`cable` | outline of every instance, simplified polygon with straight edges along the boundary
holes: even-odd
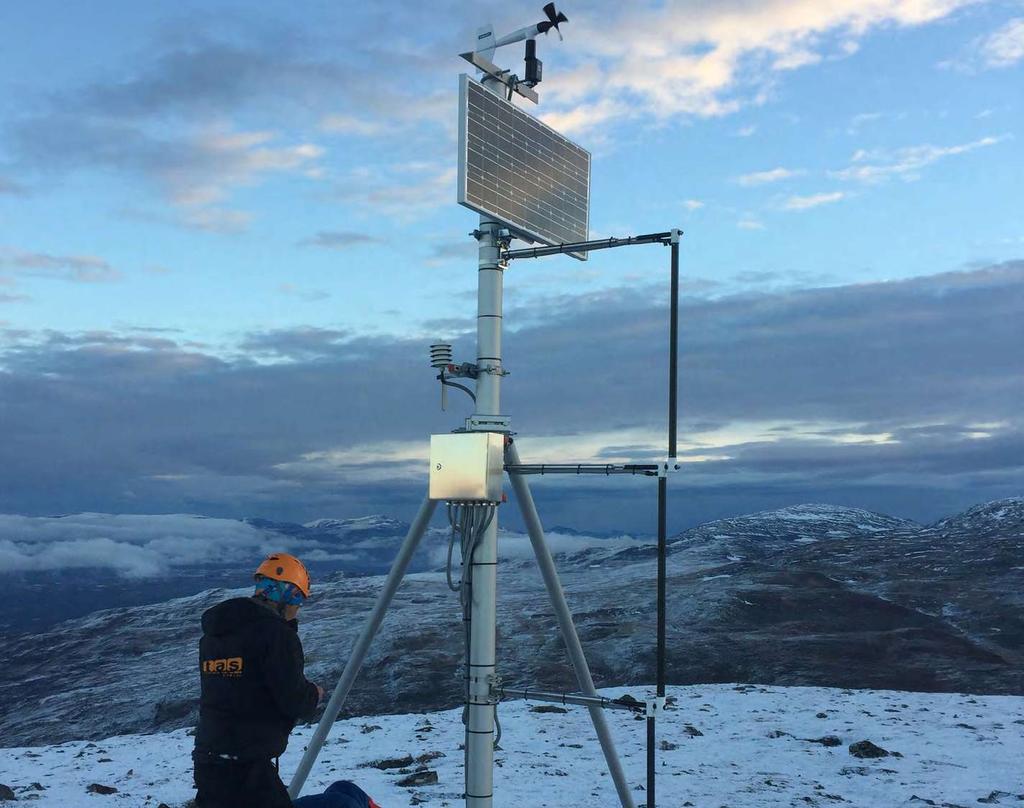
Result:
[[[498,505],[492,503],[448,503],[448,513],[451,529],[447,553],[446,576],[447,585],[453,591],[459,591],[463,615],[466,673],[464,677],[464,705],[462,719],[465,726],[468,722],[470,695],[471,622],[473,565],[475,554],[495,516]],[[452,578],[453,556],[456,535],[458,533],[463,572],[460,582],[457,586]],[[501,730],[495,705],[495,724],[497,732],[494,745],[500,740]],[[468,758],[468,746],[465,753]]]
[[[453,552],[456,534],[458,530],[456,523],[458,516],[458,505],[449,502],[447,508],[449,521],[451,528],[448,544],[446,570],[446,579],[448,587],[452,591],[459,591],[461,586],[461,581],[458,586],[453,583],[452,574],[452,566]]]
[[[476,397],[472,390],[461,384],[448,381],[442,378],[441,383],[446,386],[456,388],[466,393],[475,403]]]

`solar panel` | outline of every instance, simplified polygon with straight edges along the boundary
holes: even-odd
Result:
[[[554,245],[588,240],[589,217],[590,153],[466,75],[460,75],[460,125],[458,202],[482,214],[492,216],[529,240]],[[573,256],[585,260],[585,252]]]

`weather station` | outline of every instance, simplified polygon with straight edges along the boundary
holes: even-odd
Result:
[[[450,532],[446,581],[459,596],[465,630],[466,669],[464,693],[465,805],[469,808],[491,808],[495,800],[494,755],[498,726],[495,709],[504,698],[523,698],[586,707],[621,806],[634,808],[633,790],[618,756],[605,710],[629,710],[646,718],[647,743],[646,806],[656,805],[657,720],[665,706],[666,552],[667,479],[681,468],[677,458],[678,309],[680,229],[602,240],[589,240],[591,153],[511,102],[514,95],[537,105],[544,67],[537,55],[537,36],[555,31],[560,41],[567,16],[549,3],[542,8],[546,19],[497,38],[491,25],[479,29],[473,50],[459,55],[476,69],[476,76],[459,75],[458,203],[480,215],[472,236],[478,244],[476,360],[456,362],[449,342],[430,345],[430,364],[438,373],[442,409],[447,409],[449,388],[460,391],[472,398],[474,412],[449,433],[431,436],[428,492],[408,532],[288,789],[293,798],[297,797],[349,693],[395,593],[439,503],[446,503]],[[559,255],[585,260],[591,251],[650,244],[668,246],[670,283],[667,452],[659,461],[621,464],[556,463],[527,464],[520,458],[510,416],[502,410],[501,387],[507,373],[502,360],[503,280],[513,261]],[[597,692],[528,482],[529,475],[642,475],[657,480],[658,568],[655,592],[657,627],[655,647],[657,679],[653,693],[642,702],[606,699]],[[505,683],[496,659],[496,598],[499,514],[507,499],[502,487],[506,474],[524,522],[578,686],[578,693],[555,692],[536,682],[520,687]],[[494,62],[497,49],[525,41],[525,64],[522,78]],[[455,548],[459,548],[459,574],[455,572]],[[530,246],[513,249],[516,239]]]

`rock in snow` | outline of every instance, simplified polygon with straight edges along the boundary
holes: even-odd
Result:
[[[934,805],[1018,804],[1023,788],[1019,762],[1024,758],[1024,697],[804,688],[699,685],[670,688],[676,700],[659,723],[659,805],[746,808],[847,805],[862,808]],[[192,798],[190,756],[193,740],[184,729],[162,734],[113,737],[95,745],[80,741],[45,747],[0,749],[0,778],[22,800],[33,782],[45,785],[45,791],[32,791],[32,803],[40,808],[86,808],[103,804],[181,808]],[[430,734],[423,714],[376,716],[378,731],[363,734],[361,717],[338,721],[312,773],[305,793],[320,791],[335,779],[352,779],[384,806],[421,805],[454,808],[462,803],[461,709],[430,714]],[[524,805],[557,808],[605,808],[619,804],[584,707],[563,714],[533,713],[526,702],[514,701],[499,705],[503,734],[495,771],[495,803],[498,808]],[[629,782],[640,796],[645,785],[645,727],[624,712],[610,711],[607,715]],[[904,756],[851,761],[846,749],[806,740],[837,737],[847,746],[867,738]],[[280,763],[285,780],[293,773],[313,728],[300,727]],[[119,791],[109,799],[87,793],[88,785],[99,781]],[[687,722],[699,720],[702,736],[686,732]],[[623,689],[601,691],[612,698],[623,695]],[[816,717],[827,704],[829,718]],[[377,768],[383,762],[407,765]]]
[[[863,740],[849,745],[849,754],[855,757],[869,759],[886,757],[890,755],[890,752],[876,745],[869,740]]]

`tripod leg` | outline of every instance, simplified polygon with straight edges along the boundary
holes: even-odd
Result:
[[[582,693],[588,696],[597,696],[596,689],[558,577],[556,569],[545,539],[541,522],[533,498],[526,480],[522,475],[510,474],[510,479],[550,598]],[[603,711],[600,707],[593,706],[588,709],[611,775],[623,808],[634,808],[634,802]],[[511,444],[508,449],[509,461],[511,465],[520,465],[520,460],[515,445]]]
[[[372,612],[354,646],[342,675],[333,692],[316,730],[291,781],[288,791],[292,799],[298,797],[323,744],[345,701],[389,606],[436,508],[437,502],[425,499],[411,526],[394,562]]]

